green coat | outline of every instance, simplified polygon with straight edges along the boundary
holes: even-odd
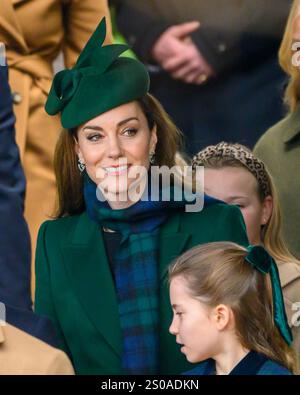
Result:
[[[86,213],[45,222],[40,229],[36,257],[36,312],[50,317],[55,325],[62,342],[62,347],[70,357],[77,374],[120,374],[121,370],[122,341],[116,294],[105,250],[102,233],[97,223],[90,220]],[[188,249],[198,244],[215,241],[230,240],[243,245],[248,244],[243,218],[238,208],[221,203],[217,203],[196,213],[176,213],[161,227],[159,248],[160,298],[160,361],[162,374],[178,374],[193,367],[180,352],[174,336],[169,334],[168,330],[172,320],[172,311],[170,305],[167,278],[167,269],[172,260]]]
[[[300,259],[300,208],[299,204],[300,188],[300,182],[299,178],[300,170],[300,103],[295,111],[271,128],[263,135],[254,148],[254,152],[265,164],[273,177],[276,189],[277,190],[282,211],[283,227],[283,235],[287,245],[291,253]]]

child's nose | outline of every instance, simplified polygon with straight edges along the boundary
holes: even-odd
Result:
[[[169,328],[169,332],[173,335],[176,335],[177,334],[177,330],[174,320],[174,318]]]

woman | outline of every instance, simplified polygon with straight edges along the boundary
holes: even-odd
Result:
[[[263,162],[254,156],[250,150],[241,145],[222,142],[214,146],[210,146],[198,153],[193,159],[193,167],[200,165],[204,166],[205,192],[209,195],[229,203],[239,206],[245,221],[248,237],[251,244],[262,244],[275,259],[278,265],[288,319],[293,332],[294,340],[293,344],[298,360],[300,360],[300,331],[298,323],[293,316],[297,312],[293,308],[293,303],[300,301],[300,269],[299,262],[290,254],[283,241],[281,234],[281,217],[279,203],[272,179]]]
[[[166,279],[168,266],[173,259],[192,246],[213,240],[232,240],[245,246],[248,242],[242,217],[238,209],[207,198],[202,212],[184,212],[185,200],[175,201],[175,184],[159,188],[159,200],[153,199],[143,182],[148,180],[154,164],[170,168],[174,165],[180,134],[156,100],[148,94],[149,82],[147,70],[138,60],[118,56],[128,47],[117,45],[102,47],[105,34],[105,24],[103,20],[85,47],[73,69],[63,71],[55,76],[46,106],[48,114],[61,113],[61,120],[64,128],[57,146],[55,162],[59,202],[57,219],[43,223],[39,233],[36,263],[36,311],[51,317],[59,334],[63,348],[70,356],[77,374],[103,374],[180,373],[188,367],[168,329],[172,314],[169,302]],[[162,191],[169,189],[171,199],[161,199]],[[146,176],[138,177],[133,172],[144,168]],[[138,199],[132,192],[139,189],[141,193]],[[151,183],[151,194],[157,187]]]
[[[180,256],[169,269],[170,297],[173,308],[173,320],[169,330],[181,346],[181,351],[190,362],[201,362],[198,366],[187,373],[194,375],[289,375],[296,370],[296,360],[290,344],[292,338],[286,317],[276,263],[262,246],[248,246],[247,249],[230,242],[216,242],[202,245],[194,248]]]
[[[289,115],[271,128],[263,135],[254,148],[254,153],[264,161],[273,177],[283,214],[283,235],[289,249],[299,260],[300,258],[300,210],[298,209],[299,201],[298,197],[300,193],[299,173],[300,161],[300,130],[299,126],[300,122],[300,108],[299,104],[300,94],[300,59],[299,55],[300,43],[300,0],[294,0],[281,45],[279,53],[279,60],[281,67],[289,77],[289,81],[285,95],[285,101],[289,109]]]

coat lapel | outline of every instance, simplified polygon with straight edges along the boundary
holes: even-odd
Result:
[[[80,217],[73,234],[67,245],[64,247],[64,262],[71,284],[87,315],[104,337],[116,353],[120,356],[122,347],[121,330],[118,312],[118,306],[116,293],[106,254],[105,248],[102,235],[98,225],[88,218],[85,212]]]
[[[14,8],[13,1],[9,0],[2,0],[1,3],[0,22],[1,30],[5,30],[4,31],[8,37],[12,37],[14,41],[14,47],[17,45],[22,52],[28,52],[28,47],[25,41],[23,33],[17,17]],[[7,44],[8,46],[13,43],[9,40]]]
[[[159,251],[159,264],[160,280],[163,281],[167,278],[168,268],[171,262],[182,253],[190,237],[190,233],[180,231],[180,214],[178,213],[171,216],[167,222],[163,225],[160,232]]]

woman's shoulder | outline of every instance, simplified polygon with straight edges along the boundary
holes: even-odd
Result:
[[[182,223],[188,226],[192,226],[206,222],[211,226],[215,226],[220,223],[227,222],[229,219],[234,221],[235,220],[242,223],[244,222],[240,209],[235,205],[231,205],[219,200],[213,198],[205,194],[204,198],[203,207],[198,211],[189,212],[185,210],[181,215],[181,219]]]
[[[278,263],[278,268],[280,276],[281,284],[283,288],[290,285],[290,284],[295,282],[296,280],[298,287],[299,285],[299,295],[300,293],[300,288],[299,284],[300,280],[300,266],[298,263],[294,262],[290,262]]]
[[[299,326],[298,328],[299,314],[296,312],[300,309],[297,308],[297,304],[300,300],[300,267],[297,263],[293,262],[287,262],[283,263],[279,263],[278,267],[283,294],[288,321],[290,326],[296,328],[298,333]]]
[[[249,245],[244,220],[240,210],[237,206],[224,203],[225,202],[217,201],[204,202],[204,206],[202,210],[198,212],[185,212],[181,214],[180,221],[180,227],[182,232],[186,232],[192,235],[193,243],[201,243],[217,241],[231,241],[241,245]]]
[[[285,137],[287,130],[293,129],[296,125],[295,124],[295,117],[299,117],[298,111],[296,112],[290,113],[284,118],[269,128],[260,138],[256,144],[254,148],[254,153],[259,156],[260,154],[265,152],[265,151],[269,152],[274,152],[274,147],[281,146]]]
[[[285,367],[269,359],[262,365],[258,373],[258,375],[292,375],[294,374]]]
[[[73,232],[79,222],[80,222],[87,216],[85,212],[80,214],[53,219],[43,222],[39,230],[39,238],[47,238],[47,240],[52,238],[56,239],[65,239],[69,234]]]

